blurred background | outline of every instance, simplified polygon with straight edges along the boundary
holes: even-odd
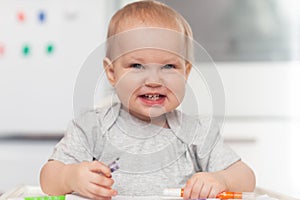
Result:
[[[300,160],[299,156],[300,148],[300,73],[300,1],[295,0],[161,0],[180,12],[192,26],[195,40],[205,48],[215,63],[224,85],[226,100],[225,122],[222,131],[226,142],[242,156],[243,160],[253,168],[257,177],[257,186],[277,192],[300,198]],[[62,136],[73,116],[73,91],[78,73],[83,62],[94,49],[105,41],[108,22],[113,13],[124,5],[133,1],[125,0],[114,1],[104,0],[0,0],[0,192],[4,192],[19,184],[38,185],[40,168],[47,160],[55,145]],[[98,67],[102,67],[100,58]]]

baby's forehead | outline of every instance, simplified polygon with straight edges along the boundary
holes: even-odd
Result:
[[[136,62],[151,63],[158,63],[173,62],[177,62],[182,60],[185,59],[181,57],[181,56],[169,51],[160,49],[152,48],[142,48],[144,49],[140,49],[132,51],[120,56],[119,58],[120,58],[124,61]]]
[[[189,44],[191,39],[184,34],[180,32],[170,29],[154,27],[143,27],[141,28],[137,28],[122,32],[111,37],[107,41],[107,56],[112,60],[114,60],[122,55],[138,50],[147,49],[154,49],[169,52],[184,58],[188,59]]]
[[[170,17],[165,18],[161,18],[157,16],[155,17],[142,18],[138,16],[128,16],[128,18],[119,20],[118,25],[115,29],[114,34],[116,34],[134,29],[141,28],[154,27],[163,29],[167,29],[175,31],[184,33],[184,28],[182,24],[178,22],[178,20],[170,18]]]

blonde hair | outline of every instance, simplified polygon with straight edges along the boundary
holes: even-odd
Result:
[[[121,32],[126,30],[125,27],[126,27],[128,31],[128,26],[142,25],[146,25],[153,26],[153,24],[157,25],[157,26],[161,25],[162,27],[174,29],[175,28],[186,36],[186,44],[188,48],[188,54],[191,55],[192,49],[193,34],[190,26],[183,16],[173,9],[166,5],[160,2],[153,0],[142,0],[144,1],[139,1],[128,4],[116,12],[111,19],[108,28],[107,39]]]
[[[145,1],[140,1],[129,4],[124,7],[115,13],[110,22],[108,30],[107,37],[108,38],[120,32],[123,24],[129,23],[132,19],[141,21],[141,22],[146,24],[149,23],[161,23],[165,25],[167,23],[171,25],[176,26],[182,28],[185,35],[192,38],[193,37],[191,28],[187,21],[176,11],[164,4],[153,0],[143,0]]]

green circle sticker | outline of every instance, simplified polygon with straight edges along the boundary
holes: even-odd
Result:
[[[28,56],[30,54],[31,50],[29,45],[28,44],[24,44],[26,45],[23,45],[22,52],[24,56]]]
[[[52,44],[48,44],[46,47],[46,53],[50,55],[51,54],[54,52],[54,45]]]

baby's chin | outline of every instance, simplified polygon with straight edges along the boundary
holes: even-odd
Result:
[[[148,109],[148,116],[151,118],[161,117],[160,116],[165,114],[166,112],[167,114],[167,110],[162,106],[155,106],[155,105],[151,107]]]
[[[160,106],[153,106],[149,108],[144,110],[137,111],[129,110],[130,113],[136,117],[144,121],[146,121],[150,122],[155,120],[159,120],[160,118],[164,118],[166,113],[167,113],[167,109],[166,111],[165,108]]]

